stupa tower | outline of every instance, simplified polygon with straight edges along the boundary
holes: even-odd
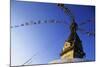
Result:
[[[74,19],[70,26],[70,30],[71,32],[68,38],[68,40],[66,40],[62,51],[60,54],[62,60],[63,59],[66,60],[64,59],[70,60],[76,58],[83,58],[85,55],[84,50],[83,52],[82,42],[79,37],[76,31],[77,31],[78,27],[77,23],[75,21]]]

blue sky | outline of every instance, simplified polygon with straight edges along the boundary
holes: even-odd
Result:
[[[60,55],[59,55],[63,47],[65,41],[68,37],[70,33],[69,29],[69,25],[67,25],[68,24],[70,24],[70,17],[64,14],[63,10],[62,10],[55,4],[46,3],[32,2],[26,2],[12,1],[11,4],[11,26],[23,24],[22,23],[28,22],[32,20],[32,21],[43,20],[48,20],[52,19],[59,20],[66,20],[66,24],[66,25],[62,24],[46,24],[32,25],[15,28],[12,28],[11,31],[11,64],[14,65],[22,65],[24,63],[34,55],[34,56],[29,64],[48,64],[46,63],[53,61],[51,60],[59,59],[60,57]],[[74,5],[64,5],[67,6],[71,10],[75,17],[76,22],[79,24],[83,21],[90,19],[95,19],[95,8],[94,6],[90,6]],[[85,34],[79,31],[78,30],[78,34],[81,40],[82,40],[84,51],[86,54],[86,59],[90,60],[94,60],[95,58],[95,38],[92,36],[88,36]],[[87,31],[94,31],[95,29],[95,22],[91,23],[93,22],[88,23],[87,21],[87,24],[80,26],[79,27],[86,30]]]

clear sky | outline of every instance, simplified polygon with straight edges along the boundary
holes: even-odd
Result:
[[[46,24],[32,25],[15,28],[12,28],[11,31],[11,64],[14,65],[21,65],[23,64],[29,59],[33,56],[32,60],[27,64],[48,64],[46,63],[53,61],[51,60],[59,59],[60,57],[60,55],[59,55],[64,45],[65,40],[67,39],[70,33],[69,28],[70,21],[70,17],[64,14],[63,10],[62,10],[57,6],[56,6],[57,4],[44,3],[34,2],[23,2],[15,1],[11,0],[11,26],[23,24],[22,23],[28,22],[32,20],[34,21],[43,20],[48,20],[52,19],[59,20],[66,20],[66,25],[62,24]],[[90,6],[74,5],[66,5],[68,4],[64,5],[71,9],[71,10],[75,17],[76,22],[79,24],[83,21],[90,19],[95,19],[95,8],[94,6]],[[83,45],[84,51],[86,54],[86,59],[90,60],[94,60],[95,58],[95,38],[93,36],[89,36],[79,31],[78,30],[78,34],[81,40]],[[87,31],[92,32],[90,31],[95,31],[95,22],[86,22],[88,23],[80,26],[79,27],[86,30]]]

